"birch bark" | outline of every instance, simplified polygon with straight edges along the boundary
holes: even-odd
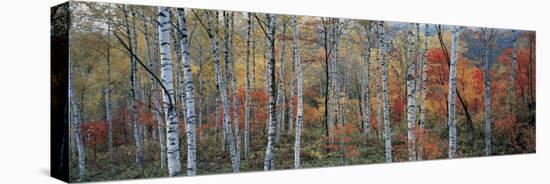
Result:
[[[300,57],[299,42],[299,29],[297,25],[297,21],[296,16],[291,16],[292,21],[293,37],[293,53],[294,65],[296,66],[297,84],[297,109],[296,122],[295,133],[294,158],[294,165],[296,169],[300,168],[300,162],[301,137],[301,133],[303,114],[303,83],[301,65]]]
[[[137,164],[140,169],[143,169],[143,156],[141,139],[141,135],[140,126],[138,122],[137,101],[136,91],[137,85],[137,76],[136,78],[137,70],[137,62],[135,57],[131,56],[131,100],[131,107],[132,117],[131,115],[132,125],[134,130],[135,150],[136,153],[135,158]],[[130,14],[135,17],[134,12],[131,8],[124,7],[125,13],[125,21],[128,38],[128,42],[132,53],[137,53],[137,43],[135,27],[135,18],[133,20],[133,24],[130,26],[129,19]]]
[[[456,127],[455,116],[456,112],[455,107],[456,85],[456,68],[458,56],[458,46],[459,26],[453,26],[452,29],[451,57],[449,74],[449,78],[448,107],[448,113],[449,141],[449,149],[448,154],[449,158],[456,158],[456,145],[457,139],[456,135],[457,131]]]
[[[246,96],[245,103],[246,107],[245,112],[245,122],[244,143],[244,155],[245,159],[249,158],[250,136],[250,104],[251,106],[250,97],[250,87],[251,83],[250,78],[250,43],[251,31],[252,17],[251,13],[247,13],[247,23],[246,44]]]
[[[187,152],[187,175],[191,176],[196,175],[196,136],[195,129],[196,131],[195,120],[195,106],[194,85],[192,77],[192,72],[191,63],[189,55],[188,39],[187,25],[185,15],[185,11],[182,7],[177,9],[178,13],[179,34],[182,57],[183,70],[185,77],[185,102],[187,103],[186,120],[186,124]]]
[[[382,84],[383,106],[384,129],[385,149],[385,159],[387,163],[392,162],[392,157],[391,132],[389,112],[389,105],[388,82],[388,64],[386,60],[387,49],[388,45],[385,38],[385,26],[384,21],[379,21],[379,30],[380,44],[382,52],[381,54],[382,76]]]
[[[264,170],[268,171],[274,169],[274,160],[273,151],[275,142],[276,130],[276,106],[275,101],[276,101],[275,78],[275,29],[276,16],[272,14],[268,14],[268,23],[266,33],[267,31],[268,43],[267,55],[268,61],[268,78],[267,82],[269,87],[268,90],[268,94],[270,94],[269,101],[269,110],[270,116],[268,124],[268,128],[267,145],[265,157],[264,162]]]
[[[170,29],[171,29],[170,14],[170,9],[167,7],[158,7],[158,25],[160,49],[161,71],[161,79],[167,91],[163,96],[163,104],[165,119],[167,124],[166,129],[167,160],[168,166],[169,176],[178,176],[181,172],[179,142],[179,126],[176,113],[173,78],[173,64],[171,54]]]
[[[214,60],[214,64],[216,79],[216,84],[223,106],[223,128],[226,135],[225,144],[229,146],[229,152],[232,165],[232,169],[234,173],[239,172],[239,167],[237,162],[236,149],[235,142],[233,138],[233,132],[231,129],[231,122],[229,100],[227,89],[228,89],[225,82],[225,77],[221,70],[219,58],[217,44],[218,46],[217,31],[212,30],[213,26],[209,16],[206,17],[208,24],[207,32],[210,40],[210,44],[213,54]],[[218,13],[216,12],[215,18],[218,19]]]
[[[414,133],[416,121],[416,108],[417,110],[416,101],[415,80],[414,75],[415,69],[414,48],[415,43],[414,40],[414,36],[413,32],[409,28],[408,35],[408,53],[407,57],[408,61],[407,80],[407,128],[408,143],[409,159],[410,161],[416,160],[415,133]]]
[[[78,154],[79,181],[84,181],[86,174],[86,152],[85,154],[83,139],[81,129],[81,119],[78,104],[76,101],[75,94],[74,78],[73,69],[69,61],[69,90],[70,102],[72,114],[72,121],[73,133],[75,137]]]

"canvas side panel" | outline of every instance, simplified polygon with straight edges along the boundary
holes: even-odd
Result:
[[[51,176],[63,181],[68,182],[69,165],[68,148],[69,131],[68,120],[68,73],[69,51],[70,6],[68,2],[52,7],[50,15],[51,21],[50,69],[51,83],[50,126],[51,143],[50,152],[50,162]]]

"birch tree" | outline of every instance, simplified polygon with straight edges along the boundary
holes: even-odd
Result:
[[[237,167],[240,167],[240,161],[241,151],[240,147],[241,143],[240,136],[241,138],[239,124],[238,107],[237,90],[236,83],[237,85],[236,75],[237,75],[235,67],[235,62],[233,59],[233,53],[234,31],[234,16],[233,12],[231,12],[230,16],[231,22],[230,20],[230,25],[229,46],[228,51],[229,49],[229,55],[228,57],[231,64],[231,83],[233,107],[233,114],[234,122],[233,122],[235,133],[235,139],[236,157],[236,161]]]
[[[132,114],[131,118],[134,131],[135,147],[135,153],[136,151],[135,159],[137,164],[140,169],[143,169],[143,155],[141,141],[142,141],[141,137],[141,133],[138,121],[137,102],[136,92],[137,84],[137,62],[135,57],[132,53],[137,53],[137,43],[135,27],[135,18],[133,18],[133,23],[130,27],[129,18],[130,14],[135,17],[134,11],[130,8],[124,6],[125,15],[124,13],[125,18],[125,22],[128,38],[128,44],[131,50],[130,53],[131,57],[131,78],[130,76],[131,82],[131,110]]]
[[[294,157],[294,166],[296,169],[300,168],[300,164],[301,136],[302,123],[303,115],[303,83],[301,65],[299,45],[299,29],[297,25],[297,21],[296,16],[291,16],[291,23],[293,31],[293,56],[294,64],[296,68],[297,92],[297,110],[296,121],[295,134]]]
[[[428,24],[425,24],[424,41],[424,51],[423,55],[424,55],[423,59],[422,70],[422,87],[421,96],[422,94],[421,101],[421,105],[420,124],[420,128],[424,130],[425,123],[426,103],[426,96],[427,90],[426,85],[427,79],[428,59],[428,43],[429,35]]]
[[[160,50],[161,70],[161,79],[167,91],[163,96],[163,104],[165,119],[167,124],[166,129],[167,160],[168,166],[169,176],[178,176],[181,172],[179,142],[179,126],[176,113],[175,100],[171,97],[174,97],[173,71],[173,64],[171,54],[170,29],[171,29],[170,14],[170,9],[167,7],[158,7],[158,16],[157,16],[159,35]]]
[[[194,86],[192,76],[192,72],[191,63],[189,55],[187,25],[185,15],[185,10],[182,8],[177,8],[178,16],[179,32],[180,44],[182,55],[182,62],[184,71],[185,79],[185,102],[187,103],[186,120],[186,124],[187,152],[187,175],[191,176],[196,175],[196,155],[195,114],[195,105]]]
[[[456,158],[456,150],[457,136],[456,138],[457,129],[455,120],[456,112],[455,107],[456,85],[456,69],[458,58],[458,48],[459,34],[460,28],[457,26],[453,26],[452,29],[451,58],[450,62],[449,79],[448,104],[448,116],[449,138],[449,149],[448,154],[449,158]]]
[[[428,24],[425,24],[424,41],[424,50],[423,55],[424,55],[423,59],[422,70],[422,84],[421,99],[419,100],[421,104],[420,111],[420,124],[419,124],[421,131],[424,131],[425,122],[426,104],[426,99],[427,87],[426,89],[427,76],[428,62],[427,64],[428,52],[428,39],[429,37]],[[418,160],[422,160],[423,158],[423,149],[422,144],[419,148],[418,155]]]
[[[370,27],[366,24],[364,28],[365,30],[365,34],[367,37],[367,42],[366,40],[364,44],[365,50],[365,61],[364,72],[362,77],[363,81],[361,93],[363,101],[361,104],[363,104],[363,127],[364,133],[368,138],[370,135],[370,108],[371,110],[370,103],[370,70],[371,60],[370,62],[371,55],[370,36],[369,38]]]
[[[157,94],[159,92],[159,87],[155,81],[152,84],[154,91],[152,97],[153,104],[156,108],[155,112],[157,124],[158,135],[160,150],[160,168],[163,170],[167,161],[166,156],[167,152],[166,151],[166,139],[165,132],[164,111],[167,110],[162,108],[158,99]],[[160,42],[159,36],[160,30],[158,29],[159,25],[156,21],[154,25],[158,28],[153,30],[155,30],[153,41],[154,39],[154,52],[155,50],[154,59],[154,64],[150,65],[154,70],[158,72],[160,60],[159,55],[160,57],[160,46],[159,42]]]
[[[246,104],[245,111],[245,122],[244,143],[244,155],[245,159],[249,158],[250,136],[250,108],[251,104],[250,99],[250,87],[251,83],[250,78],[250,48],[251,40],[250,40],[252,28],[252,17],[251,13],[247,13],[247,19],[246,46],[246,93],[245,106]]]
[[[75,90],[74,80],[73,67],[69,61],[69,95],[70,99],[72,122],[73,132],[75,140],[78,153],[79,180],[82,181],[85,179],[86,173],[86,153],[84,149],[84,145],[83,140],[81,129],[81,120],[79,108],[78,104],[76,101],[75,94],[74,90]]]
[[[225,77],[221,70],[220,62],[219,58],[217,44],[218,46],[217,31],[212,30],[213,24],[210,17],[206,16],[207,27],[207,32],[210,40],[210,44],[213,54],[214,64],[216,79],[216,87],[219,92],[220,97],[223,105],[223,127],[224,131],[227,136],[225,140],[225,144],[229,146],[229,153],[232,165],[232,169],[234,173],[239,172],[239,168],[237,160],[235,144],[233,137],[233,133],[231,129],[231,121],[229,103],[229,99],[227,91],[227,87],[224,79]],[[218,17],[218,13],[216,12],[214,17],[217,21]]]
[[[281,40],[282,43],[281,50],[279,79],[280,81],[277,88],[277,107],[279,107],[278,112],[278,117],[276,142],[279,142],[280,136],[284,133],[285,123],[285,117],[286,95],[286,89],[285,82],[286,78],[285,71],[286,71],[285,66],[285,62],[286,46],[287,44],[285,40]],[[286,22],[283,22],[282,32],[281,34],[286,36],[286,32],[287,26]]]
[[[491,141],[492,137],[491,122],[491,110],[490,77],[489,73],[490,65],[489,52],[494,43],[493,43],[496,33],[494,29],[490,28],[481,28],[482,36],[483,40],[483,55],[482,57],[484,61],[483,69],[484,85],[485,107],[485,156],[488,156],[492,154],[492,145]]]
[[[415,144],[416,140],[414,131],[416,122],[416,103],[415,80],[414,75],[415,69],[414,48],[415,43],[414,42],[414,35],[411,29],[409,29],[408,34],[408,52],[407,59],[408,61],[407,80],[407,132],[408,142],[409,160],[416,160],[416,151]]]
[[[333,36],[332,36],[334,47],[334,53],[332,59],[333,59],[332,66],[333,67],[332,72],[333,89],[334,93],[332,94],[333,96],[332,106],[336,111],[337,118],[338,123],[342,124],[342,116],[340,107],[340,98],[341,92],[340,94],[339,67],[340,64],[339,59],[339,54],[340,30],[340,26],[339,28],[340,21],[339,19],[335,19],[335,20],[332,32]]]
[[[416,108],[415,112],[416,116],[415,120],[416,120],[420,119],[418,117],[420,109],[420,96],[421,88],[420,90],[421,85],[422,65],[421,59],[422,59],[421,49],[420,30],[420,25],[419,23],[415,23],[416,33],[416,50],[417,48],[416,55],[416,66],[415,81],[416,79],[415,86],[415,94]]]
[[[380,74],[381,61],[380,58],[380,49],[376,49],[376,61],[377,61],[375,69],[376,85],[375,87],[377,100],[377,133],[379,137],[380,142],[383,138],[382,133],[383,135],[382,129],[383,131],[382,125],[383,121],[382,106],[383,104],[382,99],[381,84],[382,82]],[[379,43],[377,47],[382,48],[382,44]]]
[[[381,54],[382,76],[382,84],[383,106],[384,127],[385,151],[385,159],[387,163],[392,162],[392,153],[391,136],[391,132],[389,112],[389,105],[388,82],[388,64],[386,60],[386,56],[388,44],[385,39],[385,28],[384,21],[379,21],[379,40],[382,52]]]
[[[275,101],[276,101],[275,78],[275,32],[276,28],[275,25],[276,17],[272,14],[268,14],[268,23],[265,32],[267,37],[268,53],[267,51],[268,65],[268,78],[267,82],[269,87],[268,89],[269,99],[269,112],[270,116],[268,124],[268,128],[267,145],[264,162],[264,170],[268,171],[274,169],[274,159],[273,152],[275,140],[276,132],[276,106]]]
[[[106,88],[104,93],[105,97],[105,106],[106,120],[108,128],[108,142],[109,158],[110,162],[113,162],[113,137],[112,112],[111,93],[112,89],[111,84],[112,80],[111,75],[111,63],[110,59],[111,51],[110,53],[111,45],[110,41],[111,37],[111,21],[109,20],[107,24],[107,44],[106,53],[107,75],[107,83]],[[108,14],[111,15],[111,8],[109,8]]]

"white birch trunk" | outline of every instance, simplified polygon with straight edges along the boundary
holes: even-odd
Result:
[[[173,78],[173,64],[171,54],[170,29],[171,29],[170,16],[170,9],[167,7],[158,7],[158,22],[160,49],[161,71],[161,79],[166,90],[163,96],[163,101],[164,113],[167,124],[166,131],[167,159],[169,176],[178,176],[181,172],[180,158],[179,141],[179,126],[176,113]]]
[[[421,131],[424,131],[425,122],[426,104],[426,96],[427,90],[426,86],[427,76],[427,68],[428,62],[427,64],[428,52],[428,39],[429,37],[428,24],[425,24],[424,43],[424,51],[423,55],[424,55],[423,59],[422,70],[422,84],[421,99],[420,104],[421,102],[420,113],[420,127]],[[418,160],[422,160],[423,158],[423,145],[419,145],[418,156]]]
[[[456,113],[455,107],[456,87],[456,69],[458,58],[458,54],[459,28],[458,26],[453,26],[452,29],[451,57],[449,75],[449,80],[448,103],[448,116],[449,138],[449,149],[448,154],[449,158],[456,158],[456,147],[457,139],[456,135],[457,131],[455,119]]]
[[[416,116],[415,120],[417,121],[419,120],[418,115],[419,117],[420,105],[420,96],[421,88],[420,90],[421,85],[422,65],[421,59],[422,59],[421,49],[420,32],[420,25],[419,23],[415,23],[416,31],[416,46],[417,50],[416,53],[417,58],[416,59],[416,66],[415,81],[416,79],[415,86],[415,95],[416,107],[415,111]]]
[[[157,99],[157,94],[160,92],[162,96],[162,90],[159,90],[159,86],[156,85],[156,82],[153,83],[153,89],[154,91],[152,97],[153,104],[156,109],[155,112],[155,116],[156,116],[158,136],[160,149],[160,166],[161,170],[165,168],[166,160],[166,143],[165,129],[163,117],[163,114],[166,109],[161,106],[158,97]],[[154,65],[150,65],[154,70],[158,72],[158,66],[160,58],[159,57],[160,53],[159,35],[158,23],[155,23],[156,27],[153,40],[154,40],[154,52],[155,50],[154,59]]]
[[[301,65],[300,57],[299,42],[299,29],[297,23],[296,16],[291,16],[292,21],[293,37],[293,54],[294,64],[296,67],[297,92],[297,110],[296,121],[295,134],[294,157],[294,165],[296,169],[300,168],[300,163],[301,137],[301,133],[303,114],[303,83]]]
[[[417,108],[416,103],[415,80],[414,75],[415,69],[414,48],[415,43],[414,42],[414,36],[412,30],[409,29],[408,34],[408,53],[407,58],[408,62],[407,79],[406,84],[407,82],[407,130],[408,144],[409,160],[411,161],[416,160],[416,149],[415,144],[416,140],[414,131],[416,122],[416,110]]]
[[[389,112],[389,105],[388,82],[388,64],[386,60],[386,56],[388,44],[385,38],[385,34],[384,21],[379,21],[379,27],[380,45],[382,48],[381,60],[382,70],[382,84],[383,106],[384,131],[385,147],[385,161],[388,163],[392,162],[392,159],[391,130]]]
[[[247,161],[249,157],[250,137],[250,104],[251,106],[250,97],[250,87],[251,83],[250,78],[250,41],[252,21],[252,17],[251,13],[247,13],[247,23],[246,44],[246,96],[245,103],[246,107],[245,112],[245,122],[244,143],[244,156]]]
[[[188,35],[185,14],[185,10],[182,8],[177,8],[178,16],[180,45],[182,54],[182,58],[183,70],[185,77],[185,100],[187,104],[186,119],[186,124],[187,152],[187,175],[191,176],[196,175],[196,155],[195,114],[195,105],[194,86],[192,76],[192,72],[191,63],[189,55],[188,40]]]
[[[224,133],[228,136],[225,140],[225,144],[229,145],[229,152],[232,165],[233,172],[235,173],[239,172],[239,168],[237,162],[236,149],[235,143],[233,138],[233,133],[231,129],[231,121],[229,103],[229,99],[227,91],[227,87],[224,79],[225,77],[221,71],[221,69],[218,52],[217,46],[218,44],[216,31],[212,31],[212,23],[209,16],[206,16],[208,24],[208,30],[207,30],[210,41],[210,45],[213,52],[214,60],[214,64],[216,76],[216,84],[223,106],[223,125]],[[216,20],[218,17],[216,12],[216,14]]]
[[[376,86],[377,106],[377,132],[379,140],[381,141],[383,137],[382,134],[383,134],[382,129],[383,131],[382,123],[383,123],[382,104],[383,106],[382,97],[381,86],[380,86],[382,82],[380,74],[380,65],[381,67],[380,53],[379,48],[376,52],[376,61],[379,63],[376,63],[376,67],[375,71],[376,73],[375,78]],[[381,49],[382,45],[382,44],[378,44]]]
[[[370,108],[371,110],[370,103],[370,67],[371,63],[370,58],[371,58],[370,37],[365,43],[365,57],[364,74],[362,78],[363,79],[362,90],[361,95],[363,95],[362,100],[363,98],[363,126],[364,134],[368,137],[366,138],[370,137]],[[365,35],[369,36],[369,31],[367,27],[365,27]]]
[[[106,120],[108,128],[108,142],[109,158],[110,162],[113,162],[113,136],[112,115],[111,93],[111,80],[112,82],[111,75],[111,70],[110,51],[111,47],[110,43],[111,29],[111,23],[112,22],[108,21],[107,34],[107,47],[106,51],[107,73],[107,83],[105,91],[105,100]],[[109,13],[107,14],[111,15],[111,11],[109,7]]]
[[[268,171],[274,169],[274,159],[273,152],[275,141],[276,131],[276,106],[275,101],[276,99],[275,82],[275,29],[276,31],[275,25],[276,17],[272,14],[268,14],[267,36],[268,46],[267,56],[268,60],[268,78],[267,82],[269,87],[268,90],[268,94],[270,94],[269,101],[269,108],[270,116],[268,124],[267,146],[265,155],[264,164],[264,170]]]
[[[178,62],[182,60],[182,56],[180,35],[179,31],[177,27],[174,27],[172,31],[174,39],[173,40],[174,47],[174,51],[176,55],[176,63],[175,61],[176,69],[176,90],[175,92],[177,96],[176,104],[180,103],[181,107],[181,119],[183,120],[182,124],[186,123],[187,119],[187,115],[186,114],[187,110],[187,106],[185,88],[185,78],[183,70],[182,62]],[[174,21],[178,21],[176,15]]]
[[[131,113],[132,113],[131,117],[132,125],[134,130],[135,150],[136,153],[135,158],[137,164],[140,169],[143,169],[143,157],[140,126],[138,122],[137,101],[136,91],[137,85],[137,62],[135,57],[131,56],[131,100]],[[135,27],[135,18],[133,19],[133,23],[130,27],[129,18],[129,14],[131,13],[133,18],[135,17],[132,9],[128,9],[128,7],[124,7],[125,13],[125,21],[127,32],[128,38],[128,42],[132,53],[137,53],[137,43]]]
[[[69,97],[71,107],[70,109],[72,112],[71,117],[72,115],[72,127],[78,153],[78,159],[79,177],[79,181],[84,181],[86,174],[86,152],[85,154],[83,139],[81,129],[81,119],[78,104],[76,101],[75,95],[74,77],[72,70],[71,62],[69,62]]]
[[[230,17],[231,19],[230,25],[231,27],[229,38],[229,49],[228,47],[229,53],[229,60],[231,63],[231,83],[232,95],[233,114],[234,122],[233,122],[235,133],[235,138],[236,160],[236,167],[240,168],[241,152],[240,144],[241,146],[239,122],[238,113],[238,107],[237,90],[236,83],[237,85],[236,75],[237,75],[235,67],[235,60],[234,62],[233,57],[234,25],[234,16],[232,12]]]
[[[280,72],[280,76],[279,74],[280,81],[277,89],[278,95],[277,99],[278,101],[277,107],[279,107],[278,117],[277,131],[276,142],[279,142],[279,140],[281,136],[284,132],[285,126],[285,116],[286,98],[286,94],[285,77],[286,79],[285,70],[286,72],[285,65],[285,61],[286,45],[286,41],[282,40],[281,39],[282,45],[281,51]],[[283,26],[283,28],[282,35],[286,35],[286,26]]]
[[[424,130],[425,123],[426,103],[426,96],[427,90],[426,85],[427,79],[428,59],[427,61],[428,55],[428,41],[429,37],[428,24],[425,24],[424,43],[424,51],[423,55],[424,55],[422,68],[422,89],[421,96],[422,94],[421,101],[421,105],[420,124],[420,128]]]

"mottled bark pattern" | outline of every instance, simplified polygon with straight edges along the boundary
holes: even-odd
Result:
[[[448,103],[448,125],[449,133],[448,158],[457,158],[456,151],[457,139],[456,114],[455,100],[456,94],[456,69],[458,58],[458,44],[459,38],[458,40],[460,28],[457,26],[453,26],[452,30],[451,47],[451,55],[449,75],[449,80]]]
[[[164,92],[163,99],[163,105],[165,118],[167,126],[166,127],[167,160],[168,166],[169,176],[178,176],[181,172],[179,141],[179,126],[177,117],[174,97],[173,68],[173,64],[171,54],[170,29],[171,29],[170,16],[170,9],[167,7],[158,7],[158,22],[160,50],[161,70],[161,80],[167,91]]]
[[[182,57],[183,70],[185,77],[185,102],[187,103],[186,120],[186,125],[187,151],[187,175],[191,176],[196,175],[196,149],[195,116],[195,105],[194,86],[192,76],[192,72],[191,63],[189,55],[187,25],[185,15],[185,10],[182,8],[177,8],[178,16],[179,30],[180,46]]]

